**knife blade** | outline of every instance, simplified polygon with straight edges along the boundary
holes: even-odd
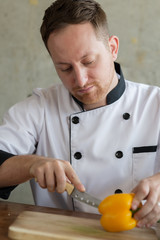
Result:
[[[100,204],[101,200],[98,199],[85,192],[81,192],[76,189],[73,185],[67,182],[66,185],[65,190],[67,191],[68,195],[70,195],[72,198],[84,203],[93,207],[98,208],[99,204]]]

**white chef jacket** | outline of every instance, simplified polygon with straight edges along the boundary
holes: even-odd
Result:
[[[116,70],[120,77],[118,85],[107,95],[107,105],[93,110],[85,111],[81,103],[74,99],[62,84],[58,84],[45,89],[35,89],[32,96],[21,102],[13,106],[4,116],[4,122],[0,129],[0,149],[17,155],[26,154],[35,154],[69,161],[85,187],[88,193],[102,200],[107,196],[116,192],[116,191],[129,192],[137,185],[140,180],[154,174],[160,170],[159,142],[160,118],[160,88],[136,83],[124,80],[119,64],[116,64]],[[31,186],[36,205],[96,213],[98,213],[98,210],[85,204],[72,199],[66,192],[62,194],[48,192],[48,190],[40,188],[37,182],[31,179]]]

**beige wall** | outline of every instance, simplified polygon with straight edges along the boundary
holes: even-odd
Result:
[[[0,49],[1,47],[0,56],[0,122],[5,111],[13,104],[23,99],[32,92],[32,89],[36,87],[46,87],[55,82],[59,81],[56,75],[51,59],[42,42],[39,31],[44,11],[52,2],[52,0],[0,0]],[[160,35],[159,31],[160,21],[159,11],[160,7],[160,0],[99,0],[99,2],[107,13],[110,29],[110,34],[119,36],[120,42],[120,47],[118,61],[121,63],[125,77],[133,81],[142,82],[160,86],[160,69],[159,65],[160,53]],[[28,182],[17,188],[12,194],[9,200],[29,203],[33,202]]]

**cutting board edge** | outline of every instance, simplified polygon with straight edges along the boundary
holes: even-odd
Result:
[[[44,236],[45,238],[45,240],[77,240],[82,240],[82,236],[78,237],[77,235],[75,239],[75,236],[68,236],[70,237],[65,236],[61,236],[57,234],[54,235],[54,237],[49,235],[52,235],[50,234],[46,235],[46,232],[45,234],[41,232],[40,231],[37,235],[37,231],[34,231],[32,237],[29,232],[30,231],[22,231],[25,229],[20,230],[19,228],[20,231],[16,231],[18,230],[14,227],[13,226],[9,227],[8,233],[8,237],[13,240],[28,240],[28,236],[30,240],[44,240]],[[89,238],[84,236],[83,239],[84,240],[91,240],[94,238],[89,237]],[[17,233],[20,233],[18,237],[17,234]]]

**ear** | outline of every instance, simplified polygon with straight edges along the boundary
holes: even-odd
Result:
[[[118,37],[114,36],[111,36],[109,39],[109,45],[110,51],[113,57],[113,61],[115,61],[117,59],[119,46],[119,41]]]

